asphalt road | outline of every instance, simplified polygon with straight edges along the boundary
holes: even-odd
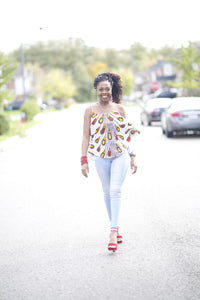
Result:
[[[21,138],[16,137],[0,144],[0,300],[102,300],[106,299],[117,300],[200,300],[200,174],[200,137],[179,137],[168,139],[162,135],[160,126],[141,127],[139,123],[139,109],[127,107],[128,119],[141,129],[141,135],[134,139],[135,148],[137,153],[138,173],[132,176],[129,170],[123,190],[120,224],[124,240],[123,244],[119,245],[116,253],[107,252],[109,225],[103,201],[101,187],[92,162],[90,162],[90,175],[88,180],[81,175],[80,166],[82,126],[84,105],[73,107],[66,111],[38,116],[43,122],[28,131],[27,137]]]

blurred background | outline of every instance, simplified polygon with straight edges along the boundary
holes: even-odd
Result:
[[[78,102],[94,101],[95,96],[92,85],[94,77],[99,73],[107,71],[120,73],[124,88],[124,100],[133,101],[145,101],[155,96],[159,96],[163,91],[168,92],[167,97],[174,93],[178,96],[199,96],[200,46],[198,31],[197,1],[192,0],[189,6],[179,1],[126,1],[122,3],[118,1],[106,1],[96,2],[88,0],[83,2],[79,1],[31,1],[27,2],[23,1],[7,1],[2,4],[0,23],[0,100],[1,111],[5,109],[10,110],[20,108],[24,101],[31,100],[35,101],[42,110],[50,106],[64,107],[73,101]]]
[[[0,296],[1,300],[70,299],[137,299],[141,300],[162,299],[200,299],[200,222],[199,182],[200,174],[199,145],[200,129],[200,47],[199,24],[199,1],[159,0],[100,0],[49,1],[45,0],[6,0],[1,3],[0,24],[0,238],[1,242],[0,261]],[[99,73],[108,71],[118,73],[122,77],[123,89],[122,103],[126,106],[127,117],[142,133],[133,141],[134,150],[137,154],[138,173],[133,176],[128,172],[123,195],[121,220],[124,243],[115,256],[107,255],[108,223],[98,178],[91,161],[89,179],[84,178],[80,171],[81,143],[84,111],[87,106],[97,101],[93,83],[94,77]]]

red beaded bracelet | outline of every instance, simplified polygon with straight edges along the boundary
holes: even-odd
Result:
[[[82,156],[81,159],[81,165],[86,164],[88,164],[87,156]]]

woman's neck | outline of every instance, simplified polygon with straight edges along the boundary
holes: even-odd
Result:
[[[111,103],[111,101],[105,101],[107,102],[103,101],[102,102],[98,102],[98,106],[99,105],[102,107],[106,107],[110,105]]]
[[[104,103],[98,102],[97,105],[97,109],[98,113],[109,113],[112,109],[113,111],[114,106],[113,108],[113,104],[110,100],[109,102],[102,102]]]

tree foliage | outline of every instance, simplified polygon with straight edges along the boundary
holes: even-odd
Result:
[[[0,52],[0,106],[2,101],[5,98],[10,98],[10,93],[6,88],[6,84],[9,82],[13,75],[16,68],[17,68],[17,64],[15,60],[11,57],[7,56]]]
[[[47,94],[51,96],[51,98],[57,99],[61,99],[66,100],[74,96],[76,91],[75,87],[72,80],[71,76],[67,74],[63,71],[59,69],[52,69],[52,70],[48,72],[46,76],[44,76],[42,88],[43,88],[43,96],[44,98]]]
[[[4,134],[5,133],[9,130],[9,122],[6,118],[5,116],[0,114],[0,135]]]
[[[128,49],[121,50],[111,49],[101,49],[87,46],[82,39],[70,38],[66,40],[50,41],[46,43],[40,42],[28,46],[24,46],[25,63],[31,63],[34,67],[37,63],[44,72],[46,74],[53,69],[58,69],[63,71],[70,75],[73,82],[76,88],[76,92],[75,99],[79,101],[87,101],[92,99],[95,94],[93,90],[93,79],[98,73],[107,71],[112,72],[118,72],[123,69],[128,74],[132,73],[134,74],[149,67],[151,65],[159,58],[166,59],[173,53],[174,49],[166,46],[159,50],[152,49],[148,49],[139,43],[135,43]],[[20,61],[20,49],[13,52],[17,60]],[[42,82],[39,78],[37,74],[38,81]],[[127,95],[129,89],[125,92]]]
[[[168,59],[172,57],[176,51],[176,50],[173,46],[171,47],[167,45],[164,46],[158,50],[157,51],[158,55],[160,55],[162,59]]]
[[[75,66],[79,61],[86,64],[90,63],[93,56],[93,49],[86,46],[83,40],[79,39],[70,38],[67,40],[50,41],[46,43],[42,42],[38,42],[28,47],[24,45],[24,49],[25,63],[29,62],[33,64],[39,63],[40,67],[46,69],[52,68],[63,69],[63,70],[73,72]],[[14,52],[15,57],[20,61],[20,48]]]
[[[27,101],[21,106],[20,111],[24,113],[25,113],[25,117],[26,121],[30,121],[33,120],[34,116],[40,112],[39,106],[32,100],[29,100]]]
[[[182,75],[180,77],[179,81],[175,83],[171,82],[170,83],[171,86],[180,88],[180,87],[187,90],[189,95],[192,94],[192,91],[200,86],[200,71],[199,67],[200,63],[200,54],[194,44],[190,41],[188,47],[184,47],[183,44],[181,47],[174,57],[169,60],[176,66],[176,69],[180,71]]]
[[[130,69],[129,71],[126,70],[119,70],[119,72],[118,72],[121,77],[123,88],[123,95],[130,95],[132,91],[133,87],[133,75]]]
[[[108,68],[107,64],[104,63],[100,61],[97,61],[93,63],[88,66],[91,77],[93,78],[95,77],[100,73],[106,72],[108,69]]]
[[[143,58],[146,54],[147,53],[147,49],[144,46],[137,42],[131,46],[129,52],[130,50],[130,55],[132,66],[134,72],[137,72],[141,70],[141,66]]]
[[[76,86],[77,92],[74,98],[79,102],[82,102],[91,100],[93,97],[93,78],[91,78],[91,76],[88,71],[88,66],[82,63],[78,64],[77,64],[72,75],[73,75],[74,81]]]

